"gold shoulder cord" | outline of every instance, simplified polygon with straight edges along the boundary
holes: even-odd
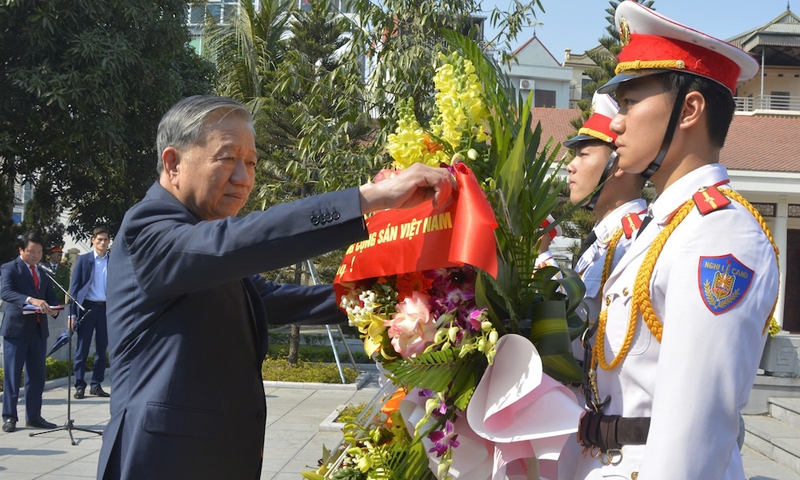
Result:
[[[694,199],[690,199],[682,205],[664,229],[659,234],[651,245],[637,274],[634,285],[630,317],[625,339],[620,350],[611,363],[606,363],[605,359],[604,338],[607,319],[607,308],[602,311],[598,320],[598,327],[595,344],[593,350],[592,367],[599,366],[605,370],[613,369],[621,363],[628,354],[635,333],[638,313],[642,313],[643,320],[657,341],[661,342],[663,326],[654,311],[652,305],[649,286],[656,262],[667,240],[674,230],[685,218],[695,206]],[[777,261],[779,251],[769,229],[760,213],[741,195],[730,189],[720,189],[720,192],[744,206],[755,218],[768,238],[775,252]],[[777,305],[777,296],[772,309],[766,320],[762,335],[766,332]],[[611,264],[607,258],[606,269]],[[607,277],[604,269],[604,282]]]

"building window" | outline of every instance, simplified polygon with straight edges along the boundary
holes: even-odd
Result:
[[[751,203],[761,215],[763,217],[776,217],[776,203]]]
[[[581,90],[581,99],[588,99],[592,97],[592,94],[587,91],[586,88],[588,84],[592,82],[593,81],[589,78],[584,78],[582,79]]]
[[[205,22],[205,14],[207,13],[213,17],[216,24],[229,24],[238,11],[239,4],[239,0],[207,0],[206,4],[191,4],[189,14],[189,25],[203,25]]]
[[[534,107],[542,107],[555,108],[556,104],[556,92],[549,90],[544,90],[536,89],[534,93]]]
[[[800,218],[800,205],[796,204],[789,204],[788,207],[788,217],[793,218]]]

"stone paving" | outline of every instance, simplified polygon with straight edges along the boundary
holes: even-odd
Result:
[[[268,410],[262,480],[297,480],[301,478],[299,472],[313,468],[321,455],[323,445],[331,448],[337,444],[341,437],[339,433],[319,430],[320,425],[339,405],[369,401],[378,391],[375,374],[360,391],[343,386],[315,387],[273,383],[265,387]],[[95,479],[101,439],[99,435],[77,431],[72,431],[77,445],[71,445],[68,432],[60,431],[30,437],[29,433],[43,431],[24,427],[24,422],[15,433],[0,433],[0,480]],[[109,417],[109,400],[88,396],[84,400],[71,400],[71,415],[75,426],[102,431]],[[743,452],[747,478],[751,480],[798,480],[799,476],[746,447]],[[62,426],[67,418],[67,391],[64,380],[49,383],[43,399],[43,418]],[[24,398],[17,409],[24,419]],[[113,394],[108,386],[103,386],[106,390]]]

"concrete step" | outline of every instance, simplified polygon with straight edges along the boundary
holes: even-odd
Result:
[[[741,451],[745,474],[745,478],[749,480],[796,480],[800,479],[800,475],[745,445]]]
[[[780,420],[764,415],[744,415],[746,433],[745,438],[745,444],[758,452],[800,475],[800,430]]]
[[[774,397],[769,399],[769,414],[770,416],[796,428],[800,429],[800,398],[792,398]]]

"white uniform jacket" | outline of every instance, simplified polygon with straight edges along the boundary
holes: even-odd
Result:
[[[778,293],[778,271],[773,247],[752,214],[736,201],[729,205],[702,216],[695,207],[669,237],[657,261],[649,284],[653,308],[663,326],[662,342],[657,342],[639,313],[631,349],[622,364],[609,371],[598,369],[599,398],[612,397],[603,413],[628,417],[652,417],[647,444],[622,447],[622,461],[617,465],[602,465],[599,458],[581,455],[575,479],[630,479],[638,471],[638,480],[744,480],[741,456],[736,441],[739,428],[739,411],[746,405],[766,339],[764,328]],[[604,303],[608,303],[608,318],[605,338],[593,339],[604,343],[606,361],[610,363],[620,349],[628,327],[634,280],[650,245],[667,223],[672,213],[702,187],[716,185],[727,189],[727,171],[723,165],[711,164],[693,171],[670,186],[649,208],[654,219],[641,233],[612,273],[604,288]]]
[[[579,309],[579,313],[584,320],[588,320],[591,324],[595,323],[600,313],[601,301],[602,276],[606,255],[611,239],[622,227],[622,218],[629,213],[639,214],[644,212],[647,207],[645,200],[640,198],[628,202],[616,208],[598,223],[593,229],[597,239],[583,254],[578,260],[575,269],[580,275],[586,287],[586,293],[584,299],[585,305]],[[612,261],[612,272],[636,237],[636,231],[632,235],[629,239],[623,234],[617,244]]]

